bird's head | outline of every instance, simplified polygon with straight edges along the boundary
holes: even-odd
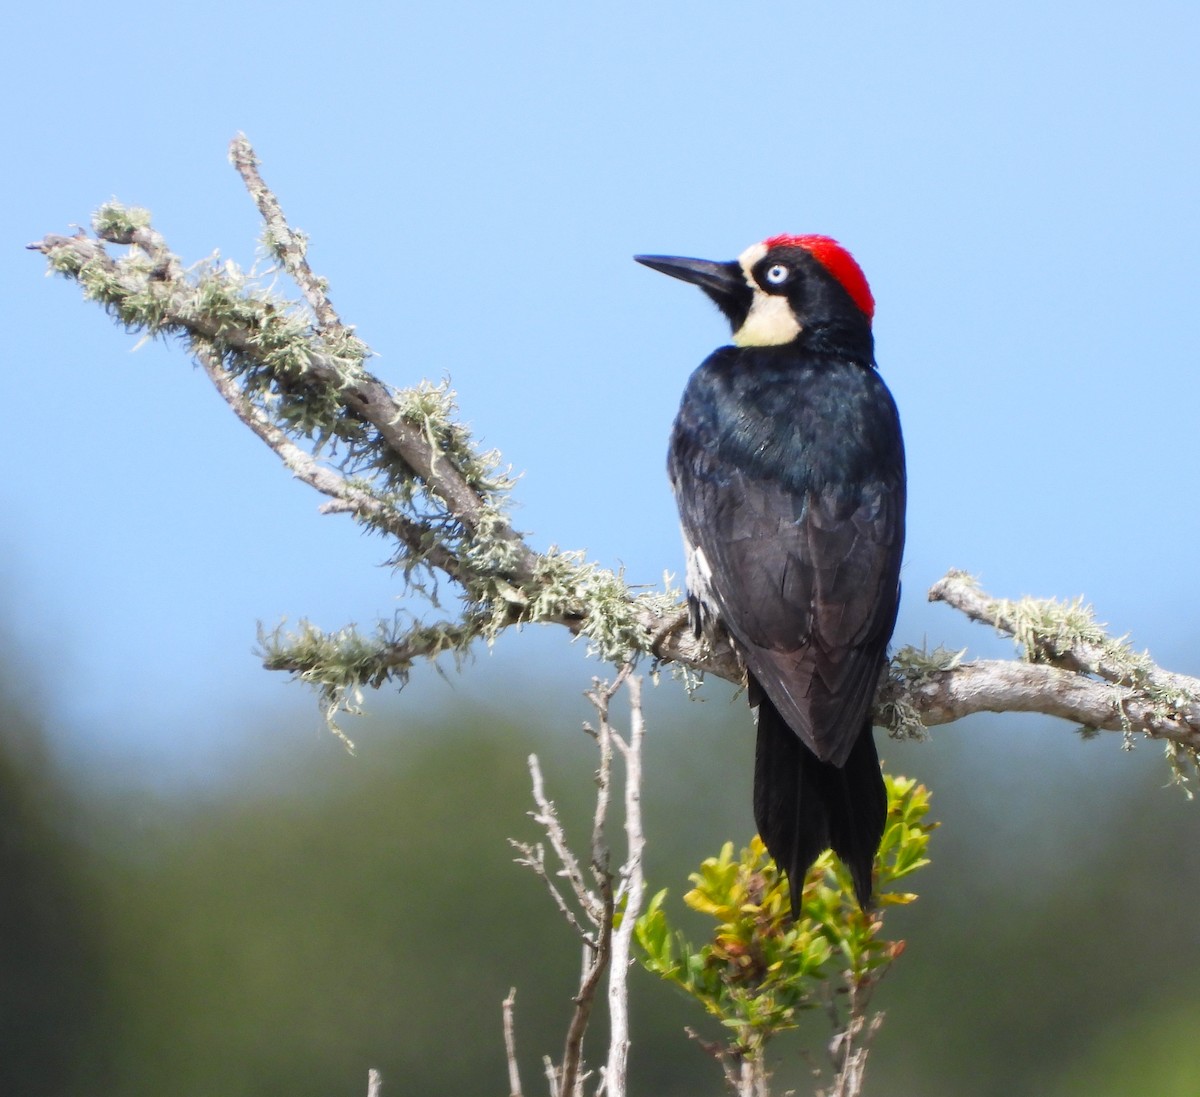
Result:
[[[822,235],[777,235],[749,247],[735,261],[721,262],[669,256],[639,255],[634,259],[650,268],[700,286],[728,318],[733,332],[733,342],[740,346],[780,345],[792,342],[808,329],[831,327],[869,332],[874,310],[874,300],[863,272],[850,253],[834,240]]]

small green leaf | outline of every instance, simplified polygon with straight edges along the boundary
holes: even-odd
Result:
[[[830,851],[817,859],[803,885],[800,910],[792,920],[788,884],[757,836],[735,857],[733,843],[725,843],[717,857],[707,858],[689,878],[694,887],[683,896],[688,907],[713,919],[712,939],[697,947],[672,925],[665,909],[666,891],[655,894],[637,924],[636,934],[645,967],[684,991],[731,1031],[730,1054],[745,1055],[747,1047],[760,1049],[778,1032],[795,1027],[797,1014],[822,1002],[828,992],[879,977],[903,950],[903,943],[884,939],[882,909],[915,901],[913,893],[887,890],[891,884],[929,863],[925,853],[934,824],[924,821],[929,805],[929,791],[909,777],[885,777],[889,795],[889,817],[876,862],[877,909],[868,914],[858,909],[847,870]]]

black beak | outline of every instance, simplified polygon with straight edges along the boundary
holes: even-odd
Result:
[[[636,255],[635,261],[662,273],[699,286],[709,292],[727,294],[747,287],[740,266],[735,262],[724,263],[692,258],[651,255]]]
[[[737,261],[720,262],[691,258],[651,255],[636,255],[634,260],[652,269],[700,287],[717,305],[730,321],[735,331],[744,323],[752,301],[752,292],[746,281],[743,270]]]

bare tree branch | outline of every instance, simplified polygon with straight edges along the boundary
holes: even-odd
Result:
[[[932,670],[908,681],[885,683],[877,697],[877,719],[886,706],[899,698],[911,703],[926,727],[945,724],[980,712],[1030,712],[1056,717],[1087,728],[1125,733],[1138,731],[1152,738],[1169,740],[1189,749],[1200,749],[1200,716],[1193,701],[1185,715],[1139,695],[1133,690],[1054,667],[998,659],[961,663],[947,670]]]
[[[1145,654],[1132,651],[1123,639],[1110,637],[1082,602],[1028,599],[1016,601],[994,599],[982,592],[975,580],[961,571],[952,571],[930,589],[929,599],[955,607],[972,619],[1013,637],[1022,648],[1022,661],[987,660],[961,663],[955,656],[939,667],[933,659],[923,666],[919,653],[901,652],[893,662],[891,677],[881,688],[876,700],[876,720],[895,726],[897,709],[909,706],[924,726],[937,726],[979,712],[1035,712],[1063,719],[1090,729],[1142,735],[1166,741],[1194,767],[1200,744],[1200,679],[1163,671]]]
[[[968,574],[954,569],[930,588],[929,601],[949,604],[977,622],[992,625],[997,631],[1012,636],[1025,648],[1025,657],[1032,662],[1051,664],[1076,673],[1094,675],[1121,686],[1157,688],[1160,692],[1177,691],[1185,695],[1200,696],[1200,679],[1162,671],[1144,654],[1134,653],[1122,639],[1108,636],[1081,599],[1065,604],[1027,599],[1016,602],[988,597]]]

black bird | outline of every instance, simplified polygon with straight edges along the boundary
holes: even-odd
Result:
[[[789,882],[793,912],[798,912],[805,874],[820,853],[830,846],[850,870],[860,907],[871,904],[873,863],[886,823],[886,794],[872,732],[871,708],[896,618],[904,536],[906,481],[902,436],[895,402],[876,371],[872,327],[874,302],[863,272],[847,251],[829,237],[780,235],[754,245],[731,263],[665,256],[636,256],[638,263],[701,287],[731,322],[734,345],[717,348],[691,376],[672,430],[668,465],[685,539],[690,619],[696,633],[724,628],[747,666],[750,705],[758,707],[754,807],[760,835]]]

